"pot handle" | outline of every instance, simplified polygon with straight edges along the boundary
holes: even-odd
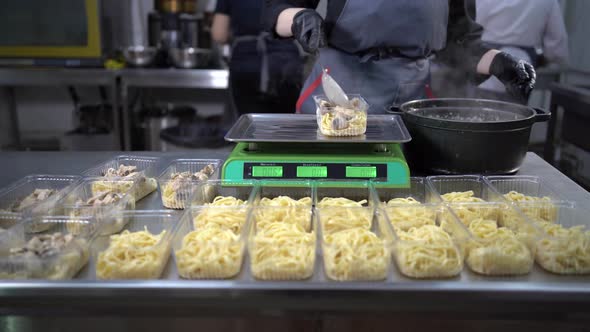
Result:
[[[403,113],[403,111],[401,111],[400,107],[396,106],[386,106],[385,108],[385,112],[388,114],[402,115]]]
[[[540,108],[533,108],[533,109],[535,112],[535,118],[534,116],[535,122],[544,122],[550,120],[551,116],[551,112]]]

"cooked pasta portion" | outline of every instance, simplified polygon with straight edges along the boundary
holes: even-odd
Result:
[[[471,269],[478,273],[488,275],[519,275],[529,273],[534,262],[533,255],[525,243],[520,240],[513,231],[504,227],[498,228],[496,221],[492,220],[486,220],[481,218],[472,221],[469,225],[469,229],[475,239],[468,249],[466,262]]]
[[[213,164],[209,164],[196,173],[188,172],[190,171],[172,173],[169,180],[165,184],[162,189],[162,200],[163,204],[166,208],[177,209],[184,209],[187,201],[192,193],[193,185],[195,183],[206,181],[215,173],[215,167]]]
[[[367,119],[366,108],[359,98],[352,98],[350,107],[343,107],[332,104],[327,101],[321,101],[318,106],[317,112],[318,123],[321,133],[328,136],[355,136],[364,134],[367,126]]]
[[[238,274],[242,265],[244,245],[239,236],[235,234],[229,229],[220,228],[215,227],[206,227],[190,232],[183,238],[181,248],[175,252],[177,268],[180,276],[187,279],[220,278],[230,278]]]
[[[308,232],[298,224],[294,223],[280,222],[274,222],[262,228],[256,229],[255,233],[250,240],[250,250],[251,270],[254,277],[263,280],[300,280],[309,278],[313,273],[313,269],[315,262],[315,254],[316,242],[315,231]]]
[[[542,267],[548,271],[559,274],[586,274],[590,273],[590,231],[586,231],[584,226],[578,226],[567,228],[560,225],[549,222],[538,222],[538,226],[548,235],[541,239],[537,244],[536,260]]]
[[[424,206],[418,201],[411,197],[406,198],[394,198],[383,204],[388,217],[395,231],[407,231],[413,227],[420,227],[426,225],[435,225],[436,219],[436,212],[432,207]]]
[[[443,201],[450,203],[453,210],[459,219],[467,226],[473,220],[479,218],[497,220],[498,205],[494,204],[484,204],[487,202],[479,197],[475,197],[474,191],[466,191],[464,192],[452,192],[442,195]],[[476,204],[481,203],[483,204]]]
[[[556,222],[558,210],[556,206],[551,201],[551,197],[542,197],[528,196],[515,191],[511,191],[504,195],[506,199],[517,204],[521,211],[534,220],[550,222]]]
[[[329,208],[323,208],[319,209],[319,217],[324,235],[332,234],[344,230],[352,228],[359,228],[370,229],[374,212],[368,208],[350,207],[335,208],[331,207]]]
[[[207,204],[194,219],[194,226],[197,230],[206,226],[216,225],[222,228],[231,230],[235,234],[239,234],[246,221],[248,208],[245,201],[229,196],[216,196],[212,203]]]
[[[343,230],[324,236],[323,243],[323,257],[326,274],[330,279],[339,281],[354,280],[380,280],[385,279],[390,260],[390,248],[386,245],[385,241],[369,230],[364,228],[355,227]]]
[[[437,226],[431,225],[427,225],[417,228],[411,228],[406,232],[398,232],[399,241],[395,244],[395,256],[398,267],[404,275],[415,278],[440,278],[456,276],[460,273],[463,267],[463,258],[460,249],[455,245],[451,236]]]
[[[109,168],[101,175],[106,181],[97,181],[92,184],[92,190],[94,194],[99,192],[112,191],[123,193],[127,192],[135,183],[137,183],[133,194],[136,201],[140,200],[157,189],[157,183],[156,179],[146,177],[143,171],[140,171],[137,166],[120,164],[118,168]],[[118,180],[131,180],[121,182]]]
[[[168,259],[169,251],[168,247],[164,244],[160,243],[167,231],[163,231],[156,235],[150,233],[147,228],[142,231],[132,232],[125,230],[120,234],[110,236],[110,242],[108,248],[99,254],[96,269],[96,274],[99,279],[155,279],[159,278],[163,270]]]

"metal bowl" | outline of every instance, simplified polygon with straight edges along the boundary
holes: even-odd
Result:
[[[130,46],[125,49],[123,53],[127,63],[132,66],[139,67],[144,67],[148,66],[153,63],[155,57],[157,52],[156,48],[152,47],[140,46]]]
[[[170,57],[174,66],[178,68],[183,68],[185,69],[194,68],[207,65],[209,62],[211,54],[211,49],[191,48],[174,48],[169,51]]]

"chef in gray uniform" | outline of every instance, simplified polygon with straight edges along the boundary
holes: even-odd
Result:
[[[345,92],[361,94],[371,106],[369,113],[382,113],[407,101],[425,97],[430,77],[430,60],[433,56],[457,66],[469,76],[482,78],[492,74],[505,84],[508,92],[521,98],[528,97],[535,84],[535,71],[531,65],[508,54],[485,47],[480,40],[482,29],[475,21],[475,6],[472,0],[328,0],[325,21],[315,10],[320,0],[267,0],[263,18],[266,29],[279,38],[295,38],[307,52],[318,55],[314,68],[304,84],[297,105],[297,112],[315,113],[315,106],[312,96],[323,94],[321,83],[322,67],[328,68],[329,72],[342,87]]]

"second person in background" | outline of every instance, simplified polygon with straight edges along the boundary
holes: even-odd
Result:
[[[282,40],[270,38],[268,33],[262,31],[261,15],[265,0],[217,0],[216,8],[212,26],[212,39],[221,44],[232,42],[231,58],[229,63],[230,79],[230,86],[234,105],[239,115],[249,113],[294,113],[296,103],[303,79],[303,57],[300,49],[293,40]]]

